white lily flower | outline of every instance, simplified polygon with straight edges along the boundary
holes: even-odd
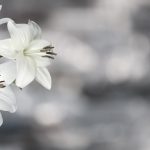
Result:
[[[15,112],[17,108],[16,103],[16,98],[13,92],[9,86],[8,87],[6,83],[3,79],[4,76],[2,74],[0,77],[0,111],[10,111],[8,112],[13,113]],[[1,113],[0,114],[0,126],[2,125],[3,121],[3,119]],[[9,82],[8,80],[7,84]],[[1,65],[3,65],[2,63]]]
[[[16,80],[16,85],[21,88],[23,88],[33,81],[35,79],[42,85],[47,89],[51,89],[51,77],[46,67],[50,64],[50,58],[54,59],[53,58],[52,56],[56,54],[52,52],[53,47],[52,46],[51,47],[49,42],[41,39],[41,30],[39,26],[34,22],[29,20],[28,24],[16,24],[13,20],[5,18],[4,19],[0,19],[0,24],[7,23],[8,30],[10,34],[10,39],[0,40],[0,55],[9,59],[12,59],[14,63],[9,63],[9,66],[5,69],[8,74],[9,71],[12,75],[12,79],[14,77],[13,81]],[[16,68],[16,72],[12,71],[12,67],[13,69],[15,64]]]
[[[6,87],[4,88],[0,88],[0,111],[9,111],[10,113],[14,113],[16,110],[17,109],[16,104],[16,100],[15,96],[10,87]],[[2,125],[3,121],[1,113],[0,114],[0,125]]]

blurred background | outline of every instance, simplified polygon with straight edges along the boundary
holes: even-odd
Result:
[[[16,91],[18,106],[18,110],[14,115],[3,111],[4,123],[0,130],[0,150],[150,150],[150,0],[4,0],[0,18],[9,17],[13,19],[18,23],[27,23],[29,19],[33,20],[41,26],[43,31],[43,38],[51,42],[55,47],[55,51],[58,55],[49,68],[52,78],[52,91],[45,90],[42,86],[35,82],[21,91]],[[0,28],[0,38],[7,36],[6,27]]]

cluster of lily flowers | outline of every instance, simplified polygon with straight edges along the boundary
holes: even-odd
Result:
[[[11,88],[12,83],[13,84],[17,87],[22,89],[28,85],[34,80],[38,82],[44,87],[49,90],[51,89],[51,77],[49,72],[47,68],[50,64],[50,59],[54,59],[54,56],[57,54],[53,52],[54,47],[47,41],[42,39],[42,33],[41,29],[38,24],[34,22],[29,20],[27,24],[16,24],[15,21],[9,18],[3,18],[1,19],[0,20],[0,25],[5,24],[7,25],[7,27],[10,37],[11,38],[7,39],[0,40],[0,56],[6,59],[5,63],[0,64],[0,111],[8,111],[12,113],[16,111],[17,107],[15,94],[14,93]],[[0,114],[0,125],[2,125],[3,121],[3,119],[1,113]]]

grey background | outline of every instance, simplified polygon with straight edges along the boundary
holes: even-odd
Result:
[[[43,38],[50,41],[55,47],[55,51],[58,55],[49,68],[53,82],[51,91],[46,90],[36,82],[33,83],[22,91],[15,89],[18,105],[18,110],[14,115],[3,111],[4,123],[0,130],[0,150],[96,150],[150,150],[150,0],[4,0],[3,7],[0,17],[9,17],[13,19],[18,23],[27,23],[28,19],[36,21],[41,27],[43,31]],[[8,36],[5,25],[0,29],[1,35],[1,39]]]

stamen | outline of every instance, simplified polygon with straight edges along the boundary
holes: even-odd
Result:
[[[56,53],[52,52],[46,52],[46,54],[57,55]]]
[[[45,57],[49,58],[54,59],[54,57],[47,55],[41,57]]]
[[[1,82],[0,80],[0,88],[2,88],[7,87],[3,84],[6,82],[2,80]]]
[[[44,47],[44,49],[53,49],[55,47],[51,46],[46,46],[48,47]]]
[[[41,50],[39,51],[44,53],[47,54],[41,57],[45,57],[53,59],[55,58],[53,57],[54,55],[58,55],[51,50],[55,48],[52,46],[48,46],[46,47],[45,47]],[[52,55],[53,56],[51,56],[51,55]]]
[[[5,88],[6,86],[2,84],[0,84],[0,88]]]
[[[41,52],[47,52],[47,50],[46,49],[42,49],[42,50],[39,51]]]

